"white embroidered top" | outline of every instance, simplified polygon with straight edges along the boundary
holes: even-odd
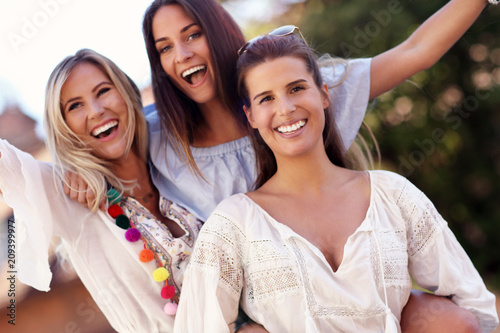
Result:
[[[412,285],[410,273],[419,285],[441,295],[448,295],[460,306],[468,309],[476,316],[483,331],[488,332],[494,329],[498,323],[494,295],[487,290],[479,274],[443,219],[426,196],[405,178],[389,171],[370,171],[371,193],[370,203],[365,219],[345,244],[343,259],[337,271],[333,271],[322,253],[308,241],[283,224],[275,220],[244,194],[237,194],[222,202],[207,221],[201,231],[185,276],[182,296],[175,323],[175,332],[229,332],[227,324],[235,321],[239,303],[248,316],[271,332],[384,332],[386,306],[384,292],[385,285],[390,309],[397,321],[409,297]]]
[[[70,260],[81,280],[114,329],[120,333],[155,332],[172,332],[174,318],[162,312],[166,301],[159,295],[164,284],[154,281],[152,273],[157,267],[155,261],[144,263],[139,260],[139,253],[144,247],[142,240],[132,243],[125,239],[125,230],[115,225],[115,219],[100,211],[93,213],[65,195],[62,188],[62,181],[53,173],[51,164],[35,160],[32,156],[17,149],[0,138],[0,190],[4,193],[0,197],[14,210],[16,251],[15,268],[19,281],[42,291],[48,291],[52,276],[50,269],[48,251],[54,235],[60,237]],[[161,261],[167,265],[174,278],[177,292],[181,286],[183,274],[202,222],[174,202],[162,198],[160,208],[162,213],[177,223],[187,233],[175,239],[165,226],[136,201],[130,198],[123,198],[121,204],[125,212],[158,254]]]

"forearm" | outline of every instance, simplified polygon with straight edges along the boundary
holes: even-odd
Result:
[[[407,40],[395,47],[373,58],[371,68],[370,100],[391,89],[415,74],[432,66],[450,49],[475,21],[487,4],[487,0],[452,0],[424,22]]]
[[[458,40],[469,28],[473,24],[487,4],[487,0],[452,0],[433,15],[426,21],[404,42],[407,52],[412,52],[418,58],[423,60],[420,68],[416,69],[416,72],[430,67],[438,61]]]

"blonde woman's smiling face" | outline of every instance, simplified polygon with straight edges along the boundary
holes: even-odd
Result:
[[[91,148],[94,155],[107,160],[117,160],[123,157],[127,149],[126,131],[128,124],[128,118],[127,105],[118,90],[106,74],[96,65],[89,63],[81,63],[74,68],[61,89],[61,107],[64,118],[68,126],[87,146]]]

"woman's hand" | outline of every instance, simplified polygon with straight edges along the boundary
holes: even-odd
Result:
[[[95,193],[90,189],[88,185],[81,176],[77,174],[70,171],[65,172],[64,193],[69,196],[72,200],[76,201],[86,208],[91,208],[91,204],[95,199]],[[102,211],[106,211],[105,202],[103,201],[99,207]]]
[[[243,325],[235,332],[238,333],[268,333],[268,331],[262,326],[255,323],[247,323]]]

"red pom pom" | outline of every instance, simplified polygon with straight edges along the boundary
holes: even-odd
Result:
[[[139,254],[139,258],[141,262],[148,262],[154,259],[154,254],[151,250],[147,249],[143,249]]]
[[[113,205],[112,205],[108,208],[108,212],[111,217],[115,218],[120,215],[124,214],[123,210],[122,209],[119,205],[115,204]]]
[[[166,285],[166,286],[162,288],[161,293],[161,297],[164,299],[169,299],[175,296],[175,288],[174,286]]]
[[[127,230],[125,234],[125,238],[130,242],[135,242],[139,240],[141,235],[140,231],[135,228],[131,228]]]

